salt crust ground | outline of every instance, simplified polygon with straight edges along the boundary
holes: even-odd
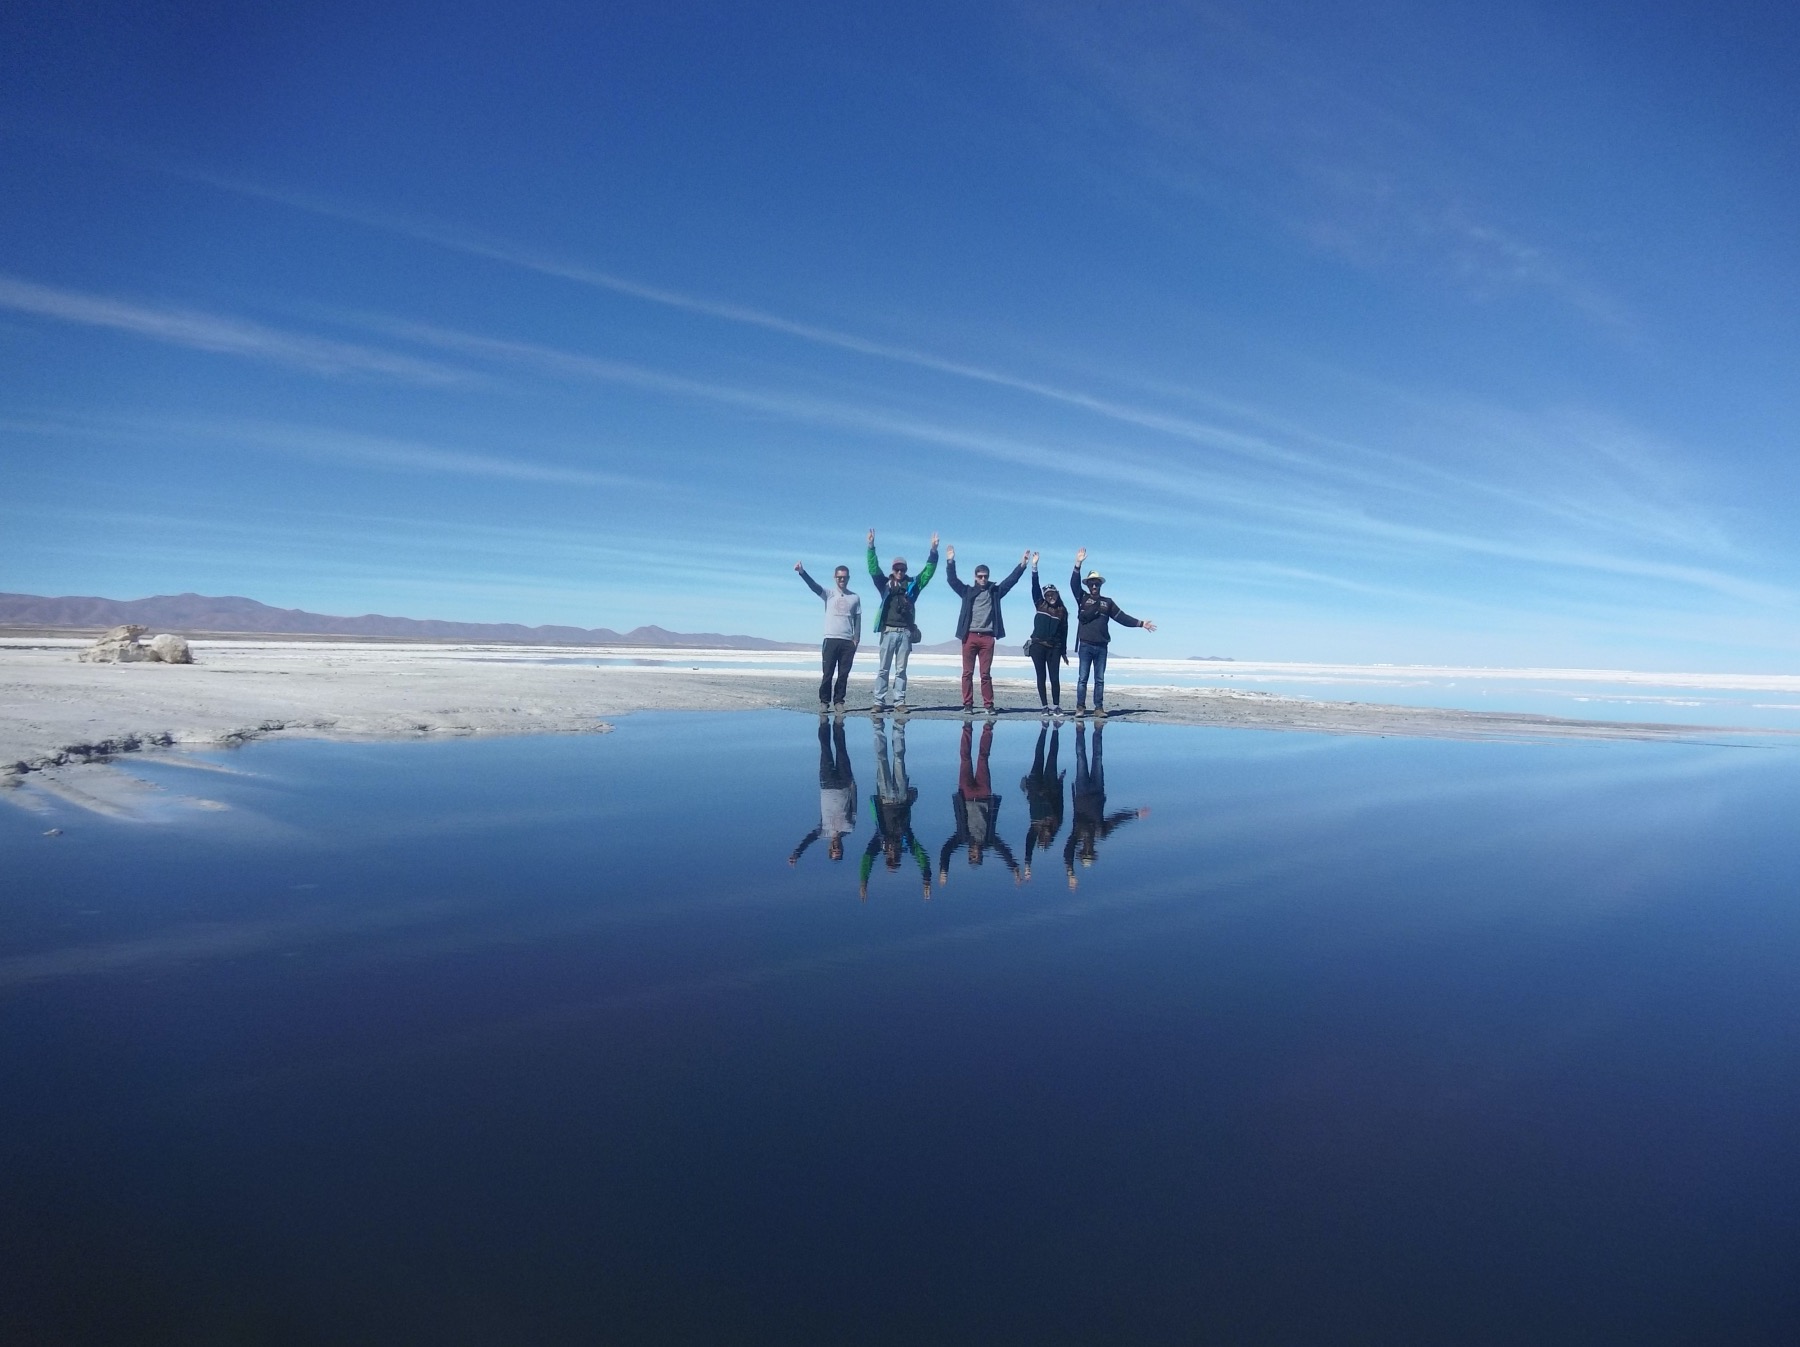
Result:
[[[81,664],[75,659],[81,640],[0,640],[0,782],[146,748],[232,744],[271,734],[351,739],[444,735],[600,732],[609,728],[604,718],[640,711],[782,708],[816,712],[816,675],[778,670],[680,667],[695,652],[274,641],[198,641],[193,666]],[[1544,716],[1324,701],[1226,689],[1114,687],[1108,709],[1121,719],[1276,730],[1450,738],[1717,739],[1730,732],[1686,726],[1571,720]],[[920,716],[959,714],[953,679],[915,676],[909,699]],[[1000,679],[996,689],[1005,714],[1037,712],[1033,687],[1017,679]],[[667,665],[594,667],[590,660],[606,656],[668,658]],[[873,676],[860,672],[851,683],[851,708],[868,709]]]

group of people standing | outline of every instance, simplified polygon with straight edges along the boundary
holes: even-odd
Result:
[[[1058,767],[1058,726],[1040,728],[1031,769],[1021,781],[1030,816],[1022,861],[1000,833],[1001,796],[993,790],[989,761],[994,739],[994,724],[983,725],[977,744],[971,723],[962,725],[957,788],[951,799],[954,828],[937,855],[937,887],[948,883],[950,860],[961,850],[972,867],[980,867],[988,854],[997,855],[1018,884],[1031,879],[1033,856],[1050,851],[1064,824],[1065,772]],[[920,793],[908,778],[905,721],[897,718],[890,737],[886,720],[875,721],[876,793],[868,799],[874,828],[859,865],[859,892],[865,899],[877,857],[894,873],[909,860],[918,868],[924,898],[933,893],[933,859],[914,833],[913,810]],[[1148,815],[1148,809],[1107,810],[1101,722],[1094,726],[1091,755],[1085,742],[1086,726],[1076,723],[1076,768],[1072,796],[1074,818],[1061,854],[1069,888],[1078,887],[1078,868],[1094,864],[1099,843],[1128,821]],[[820,822],[790,854],[789,865],[797,865],[809,847],[823,836],[830,860],[844,858],[844,839],[857,828],[857,788],[841,716],[819,720]]]
[[[1030,567],[1034,608],[1032,632],[1024,647],[1033,662],[1041,713],[1061,715],[1061,666],[1069,662],[1069,629],[1073,617],[1077,666],[1074,714],[1085,717],[1091,676],[1094,714],[1104,716],[1105,673],[1113,623],[1155,632],[1155,623],[1129,615],[1101,591],[1106,579],[1095,569],[1081,575],[1088,551],[1078,550],[1070,577],[1073,614],[1056,586],[1039,584],[1039,553],[1027,551],[1006,578],[994,583],[988,565],[975,566],[972,584],[958,577],[954,546],[946,548],[947,583],[960,602],[955,635],[961,647],[961,701],[964,714],[973,713],[977,677],[984,711],[996,713],[991,668],[997,644],[1007,636],[1001,603]],[[937,572],[939,536],[933,533],[926,565],[914,576],[905,557],[895,557],[886,573],[880,569],[873,528],[868,532],[867,566],[880,602],[875,625],[881,651],[872,711],[876,716],[907,714],[907,664],[914,645],[923,639],[916,620],[919,596]],[[849,588],[850,568],[838,565],[831,590],[819,585],[798,561],[793,569],[825,604],[825,622],[819,697],[822,713],[846,711],[849,674],[862,636],[862,599]]]

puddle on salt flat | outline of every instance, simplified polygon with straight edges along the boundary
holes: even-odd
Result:
[[[52,795],[0,814],[6,872],[0,918],[1,1236],[34,1254],[0,1272],[0,1302],[31,1337],[246,1338],[277,1322],[289,1339],[882,1341],[1215,1340],[1749,1340],[1792,1308],[1800,1091],[1796,1075],[1800,754],[1766,746],[1432,742],[1116,725],[842,725],[774,713],[622,717],[614,735],[393,744],[257,743],[234,752],[132,762],[139,783],[224,806],[127,818]]]

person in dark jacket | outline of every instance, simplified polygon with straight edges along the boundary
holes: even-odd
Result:
[[[952,797],[957,829],[942,847],[939,862],[939,886],[947,885],[949,858],[959,847],[967,846],[970,866],[982,865],[984,851],[990,847],[998,851],[1018,884],[1023,882],[1022,871],[1011,849],[997,833],[997,821],[1002,798],[992,792],[989,763],[994,727],[991,723],[984,726],[976,759],[971,761],[972,725],[965,722],[961,730],[959,789]]]
[[[1088,552],[1084,547],[1078,551],[1071,575],[1072,593],[1078,595],[1077,618],[1078,676],[1076,690],[1076,716],[1084,716],[1090,669],[1093,675],[1095,714],[1104,716],[1104,681],[1110,638],[1110,621],[1155,632],[1155,623],[1126,614],[1113,600],[1101,594],[1104,577],[1097,571],[1089,571],[1084,584],[1080,569]]]
[[[1060,726],[1041,726],[1031,770],[1020,782],[1027,798],[1031,821],[1026,838],[1023,877],[1029,881],[1034,850],[1048,852],[1062,825],[1064,814],[1064,773],[1059,770],[1058,759]]]
[[[1060,715],[1060,666],[1068,661],[1067,644],[1069,613],[1055,585],[1040,586],[1038,569],[1039,553],[1031,554],[1032,591],[1035,608],[1033,632],[1025,647],[1033,662],[1042,713]]]
[[[973,585],[963,583],[957,576],[954,545],[946,549],[947,584],[962,599],[956,634],[962,645],[962,710],[973,711],[973,671],[979,662],[981,692],[985,709],[991,714],[995,711],[991,669],[996,644],[1005,634],[1000,601],[1024,573],[1030,552],[1023,553],[1020,561],[1003,582],[990,584],[988,566],[976,566]]]
[[[1076,772],[1072,795],[1074,815],[1070,833],[1064,849],[1064,860],[1068,886],[1072,891],[1078,887],[1076,860],[1084,867],[1092,866],[1097,856],[1097,843],[1131,820],[1149,816],[1149,808],[1126,809],[1107,814],[1102,741],[1104,724],[1095,724],[1091,763],[1086,754],[1086,725],[1076,723]]]

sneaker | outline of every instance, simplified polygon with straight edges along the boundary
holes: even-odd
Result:
[[[986,704],[983,709],[985,715],[992,717],[997,715],[997,708],[992,704]]]
[[[1087,715],[1086,707],[1077,704],[1072,714],[1076,719],[1083,718]]]
[[[903,701],[894,705],[891,709],[893,714],[898,717],[904,718],[910,713],[906,703]]]
[[[972,702],[964,702],[961,707],[962,711],[965,715],[972,714],[974,710],[974,706]]]
[[[835,715],[843,715],[847,709],[845,701],[839,700],[832,703],[832,710]]]
[[[1103,706],[1095,706],[1093,715],[1097,718],[1104,719],[1107,713]]]

